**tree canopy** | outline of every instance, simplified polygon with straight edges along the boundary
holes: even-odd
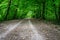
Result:
[[[32,18],[39,19],[52,20],[60,20],[60,0],[0,0],[0,21],[5,20],[17,19],[21,19],[30,18],[31,19]]]

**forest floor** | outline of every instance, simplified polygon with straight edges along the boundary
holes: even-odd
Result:
[[[60,29],[59,27],[60,25],[56,25],[51,23],[52,22],[48,22],[41,20],[42,21],[36,20],[30,20],[24,19],[26,20],[17,20],[7,21],[0,23],[0,40],[60,40],[60,31],[57,29]],[[57,28],[56,29],[56,27],[57,27]]]

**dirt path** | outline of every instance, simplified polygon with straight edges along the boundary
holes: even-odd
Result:
[[[31,21],[34,26],[35,27],[36,27],[40,35],[41,31],[42,33],[46,38],[46,40],[60,40],[60,31],[59,31],[53,27],[57,26],[58,27],[57,25],[52,24],[48,22],[47,23],[43,21],[41,21],[31,20]]]
[[[16,21],[12,20],[14,21],[9,21],[2,23],[0,23],[0,40],[60,40],[60,31],[57,30],[53,28],[52,27],[56,25],[48,24],[46,23],[41,21],[35,20],[14,20]]]

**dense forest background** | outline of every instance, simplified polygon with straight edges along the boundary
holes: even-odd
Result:
[[[39,19],[50,20],[54,20],[52,21],[56,20],[59,21],[60,19],[60,0],[0,0],[0,21],[6,20],[17,19],[23,19],[27,18],[32,19],[30,18]]]

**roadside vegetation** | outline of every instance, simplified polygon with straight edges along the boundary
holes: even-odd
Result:
[[[23,19],[27,18],[32,19],[30,18],[39,19],[47,20],[51,21],[49,20],[54,21],[60,22],[60,0],[0,0],[0,21],[6,20],[19,19]]]

